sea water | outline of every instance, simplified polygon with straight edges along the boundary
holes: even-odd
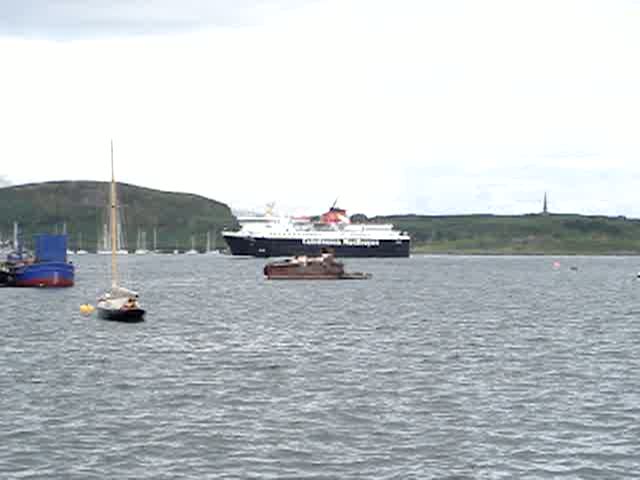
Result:
[[[374,273],[367,281],[266,281],[261,274],[265,260],[215,256],[131,256],[118,258],[126,286],[137,289],[148,312],[144,324],[120,324],[80,315],[79,305],[94,301],[109,285],[109,257],[91,255],[76,257],[76,287],[61,290],[0,289],[0,478],[136,479],[410,479],[447,478],[489,479],[536,478],[596,479],[637,478],[640,474],[640,281],[635,278],[640,259],[608,257],[475,257],[419,256],[408,259],[345,259],[347,269]]]

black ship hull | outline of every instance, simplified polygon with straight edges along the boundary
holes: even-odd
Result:
[[[135,323],[144,321],[145,310],[137,308],[124,310],[120,309],[108,309],[97,307],[98,317],[104,320],[124,322]]]
[[[277,238],[226,236],[224,237],[233,255],[237,255],[261,257],[276,257],[302,255],[320,255],[323,249],[330,248],[337,257],[409,257],[410,249],[410,240],[382,240],[371,242],[349,242],[337,241],[329,243],[315,242],[306,242],[301,238]]]

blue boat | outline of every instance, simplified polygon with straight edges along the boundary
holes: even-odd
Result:
[[[74,265],[67,260],[67,235],[37,235],[34,237],[36,247],[34,256],[23,250],[21,242],[17,242],[16,250],[8,255],[5,267],[9,286],[26,287],[69,287],[74,285],[75,271]]]

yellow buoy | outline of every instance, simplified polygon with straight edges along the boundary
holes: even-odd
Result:
[[[94,307],[92,305],[88,304],[84,304],[80,306],[80,312],[83,314],[90,314],[94,311]]]

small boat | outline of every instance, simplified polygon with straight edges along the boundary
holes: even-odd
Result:
[[[0,265],[0,287],[2,287],[9,286],[10,280],[10,274],[9,272],[4,266]]]
[[[267,279],[298,280],[314,279],[333,280],[355,280],[368,279],[372,277],[370,273],[354,272],[348,273],[344,271],[344,266],[342,262],[337,261],[334,255],[329,252],[324,252],[318,256],[296,256],[283,260],[276,261],[268,263],[264,268],[263,272]]]
[[[205,253],[209,255],[220,255],[220,251],[217,249],[212,249],[212,237],[211,232],[207,232],[207,242],[206,249]],[[214,241],[213,242],[215,245],[215,240],[216,234],[214,231],[213,237]]]
[[[198,250],[195,249],[195,239],[193,235],[191,237],[191,249],[186,251],[185,254],[188,255],[194,255],[199,254]]]
[[[74,285],[75,267],[67,258],[67,234],[55,235],[41,234],[34,237],[36,247],[34,255],[24,250],[20,239],[17,223],[14,223],[14,242],[15,250],[8,255],[3,268],[6,272],[4,279],[5,285],[20,287],[69,287]]]
[[[84,255],[88,254],[88,251],[82,248],[82,232],[80,232],[78,236],[78,243],[76,253],[78,255]]]
[[[98,315],[101,319],[126,322],[140,322],[144,320],[145,310],[141,308],[138,302],[139,295],[135,292],[122,287],[112,285],[112,288],[107,292],[98,300],[97,307]]]
[[[124,246],[125,242],[124,241],[122,219],[120,214],[116,211],[116,229],[117,233],[116,238],[116,255],[129,255],[129,251]],[[112,253],[111,243],[113,241],[109,235],[109,228],[106,222],[103,226],[103,236],[102,243],[98,245],[97,254],[102,255],[111,255]]]
[[[117,266],[116,260],[117,252],[116,243],[118,226],[116,220],[117,200],[113,161],[113,144],[111,144],[111,161],[112,173],[110,195],[111,251],[111,265],[112,281],[110,290],[105,293],[97,302],[97,309],[98,315],[101,319],[126,322],[139,322],[144,320],[145,310],[141,308],[138,301],[139,297],[137,293],[118,285]]]
[[[9,266],[5,263],[0,263],[0,287],[5,287],[13,285],[13,275],[11,270]]]
[[[137,255],[145,255],[150,253],[148,249],[146,247],[146,231],[141,231],[139,228],[138,230],[137,247],[134,253]]]

